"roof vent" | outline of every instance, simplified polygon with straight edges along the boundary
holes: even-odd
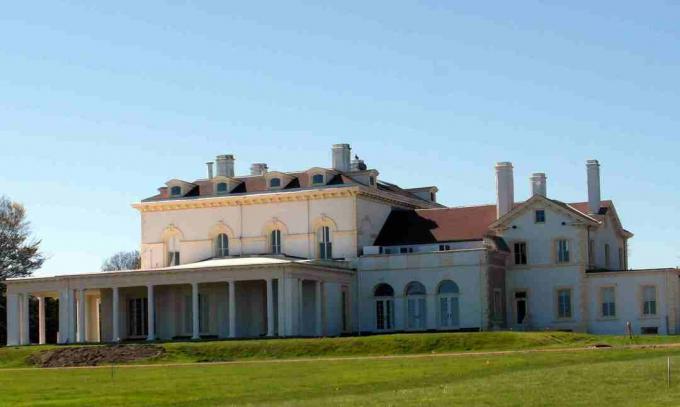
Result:
[[[355,159],[352,160],[351,163],[350,167],[351,171],[363,171],[367,170],[367,167],[363,160],[359,159],[359,157],[355,155]]]

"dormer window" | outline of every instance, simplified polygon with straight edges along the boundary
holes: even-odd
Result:
[[[228,184],[224,182],[221,182],[216,185],[216,192],[219,194],[226,194],[228,191]]]
[[[369,184],[370,186],[374,186],[375,184],[375,178],[374,176],[370,176],[369,179]]]
[[[182,191],[180,186],[174,186],[170,188],[170,196],[175,197],[181,196],[182,192]]]
[[[312,184],[315,185],[319,185],[324,184],[324,175],[322,174],[314,174],[312,178]]]
[[[271,178],[269,184],[270,188],[280,188],[281,186],[281,179],[279,178]]]

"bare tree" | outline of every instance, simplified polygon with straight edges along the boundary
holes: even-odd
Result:
[[[26,219],[26,211],[23,205],[12,201],[4,196],[0,196],[0,282],[9,278],[29,276],[44,263],[45,257],[39,250],[40,241],[31,237],[30,223]],[[0,284],[0,343],[5,343],[6,333],[6,311],[5,286]]]
[[[139,269],[141,266],[141,259],[139,251],[135,250],[130,252],[123,251],[116,253],[112,256],[104,261],[101,268],[101,271],[108,271],[131,270]]]

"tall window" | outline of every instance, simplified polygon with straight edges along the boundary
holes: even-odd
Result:
[[[215,244],[216,249],[215,254],[216,257],[224,257],[229,256],[229,240],[226,234],[222,233],[217,236]]]
[[[317,185],[324,184],[324,178],[323,174],[316,174],[312,176],[312,183],[313,185]]]
[[[407,313],[407,329],[425,329],[426,321],[426,289],[420,282],[412,282],[407,285],[405,295],[406,293]]]
[[[591,268],[594,267],[595,263],[595,243],[593,239],[590,239],[588,243],[588,247],[589,265]]]
[[[384,283],[377,286],[374,293],[376,308],[376,330],[390,330],[394,328],[394,306],[393,302],[394,292],[393,288],[389,285]]]
[[[492,307],[493,313],[492,318],[497,321],[503,319],[503,302],[502,289],[498,288],[494,288],[493,292],[492,303]]]
[[[453,329],[458,328],[460,323],[459,314],[459,288],[457,284],[450,280],[445,280],[440,283],[437,294],[439,301],[439,327],[445,329]]]
[[[136,298],[128,300],[128,335],[131,337],[139,337],[148,335],[148,329],[147,325],[148,321],[147,316],[147,298]]]
[[[216,185],[216,190],[218,194],[224,194],[228,192],[228,188],[227,183],[221,182]]]
[[[619,268],[620,270],[624,270],[625,269],[624,252],[623,248],[619,248],[618,251]]]
[[[168,261],[167,266],[175,266],[180,264],[180,245],[179,236],[174,235],[167,241],[167,257]]]
[[[605,267],[609,268],[611,263],[610,260],[610,246],[609,244],[605,244],[604,248],[605,258]]]
[[[657,311],[656,310],[657,306],[656,305],[656,286],[643,286],[643,315],[647,316],[651,316],[656,315]]]
[[[535,213],[535,223],[545,223],[546,219],[546,217],[545,210],[541,210],[543,209],[539,210],[536,210]]]
[[[273,230],[272,229],[270,238],[271,242],[271,253],[274,254],[281,254],[282,250],[281,241],[281,231],[277,229],[278,230]]]
[[[558,299],[557,303],[558,307],[558,318],[572,318],[571,293],[571,289],[559,289],[557,292]]]
[[[177,186],[173,186],[170,190],[170,194],[172,197],[176,197],[181,195],[181,187]]]
[[[281,179],[279,178],[272,178],[270,181],[270,188],[277,188],[281,187]]]
[[[318,232],[319,252],[319,257],[322,259],[332,259],[332,245],[330,227],[326,226],[322,226],[324,227],[319,228]]]
[[[527,244],[524,242],[519,242],[514,244],[514,248],[515,264],[518,265],[526,265],[527,263]]]
[[[557,241],[557,263],[570,263],[570,256],[569,241],[567,240],[561,239]]]
[[[605,287],[601,289],[601,301],[602,317],[616,317],[615,293],[615,289],[612,287]]]

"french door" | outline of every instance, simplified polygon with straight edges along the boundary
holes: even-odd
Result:
[[[460,323],[459,318],[459,298],[455,295],[442,295],[439,297],[440,311],[440,328],[447,329],[454,329],[458,328]]]
[[[425,297],[421,296],[415,297],[407,297],[407,329],[417,330],[421,330],[425,329],[426,325],[426,301]]]
[[[376,330],[392,330],[394,327],[394,308],[392,299],[377,299],[376,302]]]

